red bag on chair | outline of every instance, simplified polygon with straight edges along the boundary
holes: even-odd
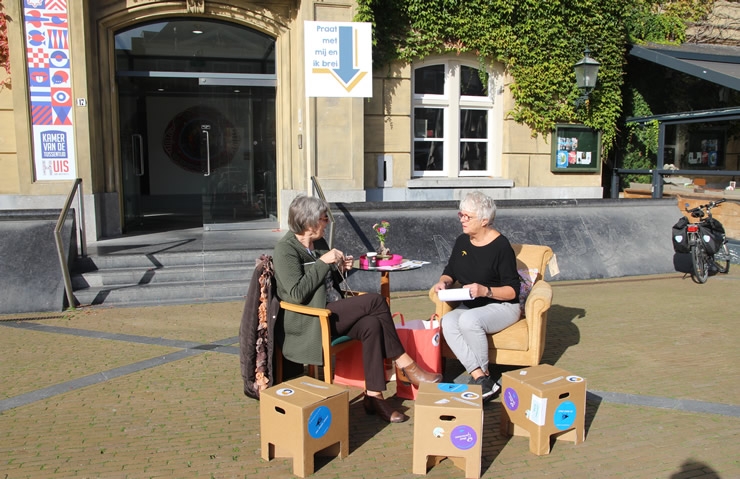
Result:
[[[356,340],[353,344],[335,355],[334,374],[333,382],[345,385],[365,389],[365,381],[363,360],[362,353],[362,343]]]
[[[335,356],[334,373],[334,382],[337,383],[364,389],[365,387],[364,369],[361,342],[357,341],[353,345],[342,351]],[[395,374],[392,360],[386,359],[384,362],[386,369],[385,373],[386,377],[386,381],[390,381]]]
[[[413,320],[406,322],[402,314],[396,312],[400,316],[401,322],[396,324],[397,333],[406,352],[416,361],[417,365],[429,372],[442,374],[441,337],[440,324],[435,313],[430,320]],[[406,399],[416,399],[418,389],[401,381],[397,377],[397,396]]]

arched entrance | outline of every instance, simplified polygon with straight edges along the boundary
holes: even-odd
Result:
[[[202,225],[206,229],[245,229],[277,227],[276,148],[276,88],[275,39],[251,28],[203,18],[174,18],[139,24],[115,33],[115,69],[118,101],[121,171],[125,231]]]

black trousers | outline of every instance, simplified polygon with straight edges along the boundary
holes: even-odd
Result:
[[[375,293],[368,293],[362,295],[349,297],[338,301],[328,303],[326,307],[332,312],[332,335],[345,335],[362,342],[364,368],[366,388],[372,391],[385,391],[386,385],[383,358],[396,358],[405,352],[397,334],[390,310],[384,297]]]

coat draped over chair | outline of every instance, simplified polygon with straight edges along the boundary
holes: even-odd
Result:
[[[261,255],[258,260],[250,282],[247,293],[239,330],[240,358],[241,373],[244,383],[244,394],[253,398],[259,399],[261,391],[274,384],[275,372],[273,361],[275,328],[280,308],[278,297],[275,293],[274,274],[271,256]]]

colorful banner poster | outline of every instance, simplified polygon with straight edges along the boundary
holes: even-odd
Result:
[[[29,93],[33,142],[33,152],[36,180],[68,180],[76,178],[76,160],[74,148],[73,107],[71,84],[71,74],[67,0],[24,0],[24,16],[29,84]]]

